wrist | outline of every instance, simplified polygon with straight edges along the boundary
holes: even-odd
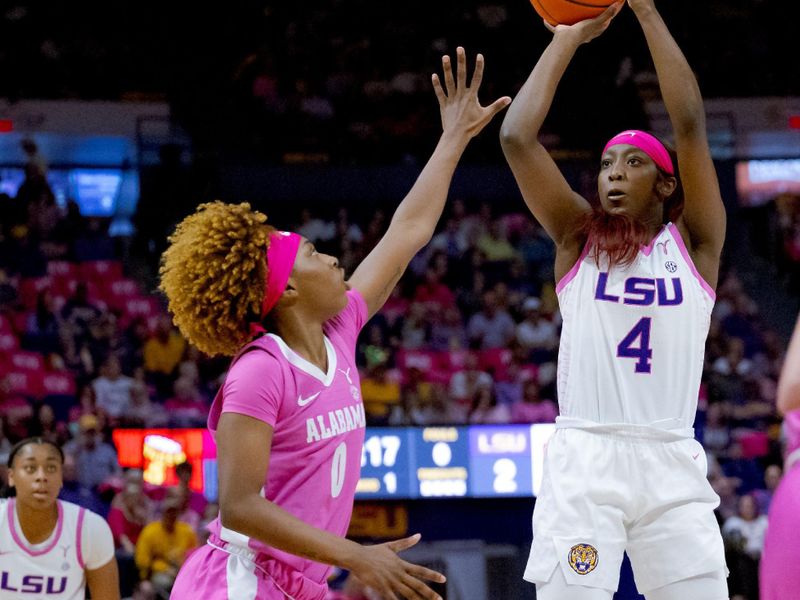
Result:
[[[342,547],[337,553],[338,557],[337,561],[337,565],[349,571],[357,570],[360,553],[363,549],[363,546],[345,538],[341,538],[342,543]]]
[[[551,43],[558,46],[563,49],[567,49],[575,52],[579,46],[588,41],[589,40],[583,40],[576,32],[576,31],[570,28],[565,28],[563,29],[557,29],[554,33],[553,38]]]
[[[464,131],[444,131],[441,136],[439,142],[439,146],[446,149],[456,152],[460,155],[466,148],[470,140],[470,136]]]
[[[648,4],[634,7],[631,7],[637,19],[640,21],[648,19],[658,15],[658,13],[654,5]]]

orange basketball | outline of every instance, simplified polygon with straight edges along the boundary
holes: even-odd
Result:
[[[531,0],[532,5],[538,14],[550,24],[554,26],[560,24],[570,25],[585,19],[595,17],[601,13],[616,0]]]

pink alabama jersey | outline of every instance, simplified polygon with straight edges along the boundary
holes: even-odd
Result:
[[[281,338],[273,334],[264,335],[248,346],[259,348],[240,355],[230,369],[226,379],[212,406],[209,418],[209,429],[215,434],[220,415],[225,412],[244,414],[270,424],[274,429],[267,479],[262,492],[264,496],[306,523],[339,536],[345,536],[349,525],[356,486],[360,476],[361,454],[365,431],[365,417],[355,356],[357,337],[368,316],[366,304],[359,292],[350,289],[346,308],[337,316],[326,323],[324,341],[327,351],[328,373],[323,372],[290,349]],[[281,551],[226,528],[217,519],[209,525],[210,531],[225,542],[249,548],[267,558],[266,565],[276,560],[275,570],[285,574],[287,570],[323,586],[332,567]]]
[[[86,567],[82,553],[85,545],[82,534],[87,513],[86,509],[67,502],[57,501],[58,517],[55,532],[44,546],[33,551],[26,542],[14,518],[15,499],[0,500],[0,599],[24,599],[83,600],[85,596],[86,579],[85,572]]]
[[[714,290],[699,276],[676,225],[666,224],[648,247],[642,247],[633,265],[609,270],[604,258],[598,269],[588,243],[575,265],[556,286],[563,322],[558,363],[558,391],[561,416],[606,424],[658,425],[660,429],[690,430],[694,422],[711,313],[715,300]]]

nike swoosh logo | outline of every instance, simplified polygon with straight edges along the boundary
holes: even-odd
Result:
[[[298,401],[297,401],[299,406],[304,406],[308,404],[314,400],[321,392],[318,392],[304,399],[302,396],[298,396]]]
[[[693,456],[693,460],[696,460],[699,455],[699,453],[698,453],[694,455]]]

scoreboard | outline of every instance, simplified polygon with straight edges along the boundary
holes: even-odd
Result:
[[[361,458],[361,472],[355,499],[406,499],[472,497],[528,497],[536,495],[541,484],[545,445],[555,429],[553,424],[497,425],[367,428]],[[145,481],[154,485],[172,485],[176,483],[174,466],[185,460],[196,466],[190,486],[214,502],[217,496],[216,446],[211,435],[204,429],[118,429],[112,433],[121,466],[143,468]]]
[[[405,499],[447,497],[529,497],[538,493],[542,475],[544,448],[555,428],[552,424],[511,425],[452,427],[367,428],[361,463],[361,476],[356,493],[356,499]]]

